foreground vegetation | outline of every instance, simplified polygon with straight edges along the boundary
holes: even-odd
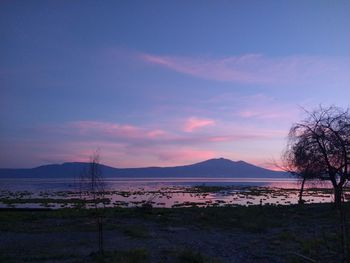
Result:
[[[97,255],[97,232],[94,216],[95,211],[84,209],[66,209],[39,211],[0,210],[0,262],[162,262],[326,262],[340,262],[342,258],[339,221],[339,214],[328,204],[315,204],[302,206],[271,206],[186,208],[172,209],[138,208],[112,208],[103,210],[104,224],[104,255]],[[345,211],[350,211],[350,206],[346,202]]]

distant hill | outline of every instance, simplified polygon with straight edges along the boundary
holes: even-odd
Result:
[[[288,177],[288,174],[284,172],[270,170],[247,163],[243,161],[234,161],[222,158],[212,159],[189,165],[170,167],[157,167],[135,168],[116,168],[100,164],[104,177],[136,178],[139,177],[177,177],[181,178],[192,177],[234,178],[284,178]],[[69,163],[45,165],[29,169],[0,169],[0,178],[76,178],[88,167],[88,163],[74,162]]]

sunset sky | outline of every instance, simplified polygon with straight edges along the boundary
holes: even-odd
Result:
[[[102,163],[116,167],[165,166],[188,164],[218,157],[240,160],[270,168],[273,160],[278,160],[286,142],[286,137],[291,124],[305,117],[302,108],[312,109],[321,104],[348,107],[350,103],[350,1],[298,1],[199,1],[0,1],[0,167],[25,168],[46,164],[73,161],[87,161],[93,151],[99,148]]]

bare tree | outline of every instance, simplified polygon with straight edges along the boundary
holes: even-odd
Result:
[[[312,179],[327,180],[331,182],[334,190],[334,198],[336,207],[340,209],[342,198],[343,187],[349,178],[350,162],[350,116],[349,109],[346,110],[333,106],[326,108],[321,106],[313,112],[307,112],[308,117],[302,121],[292,125],[289,134],[287,147],[283,157],[285,165],[294,174],[306,179]]]
[[[103,178],[102,168],[100,164],[100,156],[98,151],[96,151],[90,156],[90,160],[86,169],[81,175],[80,182],[80,189],[81,193],[85,193],[87,197],[87,202],[92,203],[94,211],[94,217],[96,221],[98,228],[98,252],[103,255],[103,220],[102,213],[101,209],[105,207],[104,203],[105,201],[104,195],[105,191],[105,186]]]
[[[297,141],[292,137],[290,135],[288,144],[282,156],[282,166],[278,167],[298,178],[301,180],[301,185],[299,193],[299,198],[298,203],[303,205],[303,193],[306,180],[312,180],[319,179],[318,176],[322,173],[321,169],[322,167],[318,162],[317,155],[313,153],[312,149],[309,148],[305,141],[301,140]]]
[[[306,179],[312,179],[325,180],[331,182],[334,192],[334,201],[340,215],[340,223],[341,245],[343,257],[343,262],[349,262],[348,236],[346,214],[342,206],[342,201],[343,187],[349,181],[350,161],[350,114],[349,109],[346,110],[333,106],[326,108],[321,106],[312,112],[307,112],[308,117],[302,121],[293,125],[290,130],[288,138],[289,138],[287,147],[283,157],[285,165],[294,174],[303,178],[304,183]]]

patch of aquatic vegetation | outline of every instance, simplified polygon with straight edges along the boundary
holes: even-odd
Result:
[[[229,190],[233,190],[234,188],[234,187],[230,186],[211,186],[203,185],[199,185],[188,189],[188,192],[197,193],[203,193],[212,192],[212,193],[224,191]]]
[[[287,205],[296,204],[298,200],[299,190],[293,188],[287,189],[267,187],[245,186],[217,186],[199,185],[191,187],[178,186],[170,187],[164,187],[154,190],[140,188],[133,190],[111,191],[106,191],[95,200],[91,200],[91,195],[86,192],[62,191],[54,192],[4,191],[0,191],[0,207],[4,207],[33,208],[37,207],[54,208],[93,208],[95,202],[101,206],[112,207],[146,207],[144,206],[157,207],[176,208],[197,206],[202,207],[230,206],[271,205]],[[317,203],[332,202],[333,198],[333,190],[328,188],[309,188],[304,190],[303,197],[305,203]],[[344,188],[344,196],[345,200],[350,200],[350,188]]]

